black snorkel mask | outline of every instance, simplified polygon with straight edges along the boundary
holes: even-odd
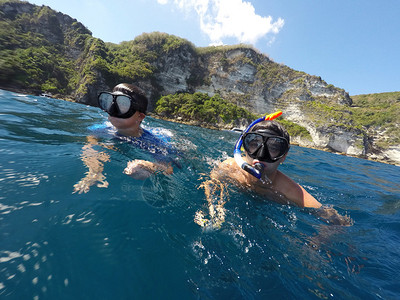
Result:
[[[246,151],[251,158],[270,163],[274,163],[280,159],[288,152],[289,148],[289,142],[283,137],[276,135],[276,133],[266,130],[258,130],[260,131],[245,133],[243,136],[243,146]]]
[[[109,114],[110,116],[120,118],[125,118],[123,119],[129,118],[134,115],[137,110],[136,99],[121,92],[116,92],[112,93],[106,92],[101,92],[98,96],[98,104],[101,109]]]

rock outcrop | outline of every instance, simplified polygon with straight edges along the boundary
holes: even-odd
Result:
[[[28,42],[7,41],[7,49],[1,49],[3,58],[11,67],[13,56],[9,50],[46,47],[50,50],[43,56],[54,62],[61,57],[65,60],[60,64],[65,68],[45,72],[45,82],[31,80],[31,85],[40,87],[45,83],[63,85],[59,96],[90,105],[97,105],[96,96],[100,90],[109,90],[117,83],[123,81],[131,81],[143,89],[150,100],[149,111],[153,111],[160,96],[183,92],[190,93],[199,92],[206,93],[210,96],[217,94],[237,105],[257,114],[265,114],[279,109],[284,111],[284,118],[302,126],[310,133],[307,138],[293,137],[300,145],[333,151],[345,154],[380,160],[390,163],[400,164],[400,145],[390,144],[385,148],[378,146],[376,140],[381,139],[386,129],[378,128],[373,130],[354,125],[347,116],[351,115],[352,100],[346,91],[327,83],[322,79],[274,62],[267,56],[246,45],[198,48],[184,39],[160,33],[149,34],[133,41],[121,43],[120,45],[108,44],[91,36],[91,32],[79,22],[62,13],[56,12],[45,6],[37,6],[16,0],[3,2],[0,6],[7,30],[33,36],[42,44],[34,45],[34,39]],[[11,71],[4,69],[5,76],[0,76],[0,86],[4,88],[11,86],[24,89],[23,83],[18,81],[21,76],[30,76],[19,64],[21,75],[16,67]],[[123,62],[123,56],[118,51],[132,57]],[[120,73],[120,68],[125,68],[124,74]],[[136,72],[135,66],[139,66],[141,70]],[[61,74],[63,70],[67,70],[66,74]],[[36,66],[39,70],[44,67]]]

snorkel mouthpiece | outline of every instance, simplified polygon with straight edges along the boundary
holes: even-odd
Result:
[[[255,167],[252,166],[248,163],[243,160],[240,149],[239,148],[238,152],[236,148],[234,152],[234,157],[236,162],[241,168],[249,173],[255,177],[259,179],[261,178],[262,174],[263,165],[261,163],[257,163]],[[257,165],[261,165],[261,167],[259,166]],[[238,142],[241,141],[240,139]]]
[[[234,153],[234,157],[236,162],[241,168],[249,173],[255,177],[259,179],[261,179],[262,173],[264,166],[264,165],[260,163],[256,163],[254,167],[252,166],[248,163],[243,160],[241,148],[243,143],[243,136],[250,131],[250,130],[254,125],[263,121],[270,120],[272,120],[282,115],[282,111],[277,111],[277,112],[270,114],[269,114],[254,121],[243,131],[235,146]]]
[[[261,163],[256,163],[254,166],[255,169],[261,173],[262,173],[263,169],[264,169],[264,165]]]

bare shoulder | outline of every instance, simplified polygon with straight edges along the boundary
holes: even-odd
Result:
[[[220,163],[217,167],[215,167],[211,173],[211,177],[215,179],[233,181],[238,184],[243,183],[246,179],[245,180],[245,175],[243,171],[236,163],[235,159],[233,158],[229,158],[224,161]]]
[[[301,186],[286,175],[278,170],[276,177],[274,181],[274,185],[276,189],[288,198],[288,200],[301,207],[312,207],[317,208],[322,205],[310,194]]]
[[[234,158],[229,158],[219,164],[218,169],[222,170],[231,171],[234,169],[238,168],[238,167]]]
[[[226,177],[236,168],[236,165],[233,163],[235,162],[233,158],[229,158],[224,161],[220,163],[212,170],[211,175],[214,178],[218,179]]]
[[[276,189],[289,192],[295,193],[301,191],[300,186],[288,176],[278,170],[275,177],[274,181],[274,185]]]

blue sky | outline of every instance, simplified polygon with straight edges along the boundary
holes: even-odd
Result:
[[[47,5],[56,10],[69,15],[84,24],[97,37],[106,42],[118,43],[122,41],[128,41],[145,32],[161,31],[187,39],[198,47],[222,44],[228,45],[241,43],[250,44],[276,62],[284,64],[296,70],[319,76],[328,83],[344,89],[351,95],[400,91],[400,0],[375,1],[371,0],[242,0],[112,0],[29,0],[28,2],[40,5]]]

